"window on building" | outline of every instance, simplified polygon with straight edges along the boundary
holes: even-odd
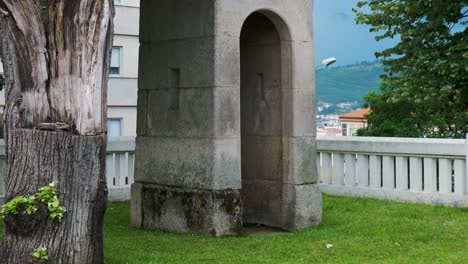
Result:
[[[348,135],[347,131],[348,125],[346,124],[342,124],[342,136],[347,136]]]
[[[120,47],[113,47],[112,50],[111,57],[110,70],[110,74],[113,75],[120,75],[121,71],[121,58],[122,48]]]
[[[107,126],[108,134],[107,132],[108,137],[118,137],[122,136],[122,119],[120,118],[108,118],[107,122]]]

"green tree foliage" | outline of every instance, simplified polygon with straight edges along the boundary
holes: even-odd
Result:
[[[468,31],[467,27],[468,7],[468,0],[372,0],[358,2],[358,9],[353,10],[357,15],[356,23],[370,25],[370,32],[378,32],[377,41],[388,38],[400,38],[400,42],[393,47],[376,53],[376,57],[380,58],[386,73],[382,77],[383,83],[380,94],[370,93],[365,97],[365,101],[372,109],[369,119],[369,127],[358,133],[362,135],[384,136],[437,137],[462,138],[468,131]]]
[[[360,129],[356,132],[358,136],[371,136],[394,137],[420,137],[424,135],[421,132],[421,120],[414,115],[415,106],[406,100],[399,100],[397,103],[390,100],[392,96],[392,90],[386,83],[382,83],[380,89],[380,94],[373,91],[369,92],[364,98],[365,102],[365,107],[372,105],[372,112],[368,117],[369,126],[365,129]]]

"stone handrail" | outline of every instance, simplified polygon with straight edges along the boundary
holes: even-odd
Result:
[[[468,183],[467,168],[468,140],[437,139],[379,138],[365,137],[317,137],[317,161],[320,187],[323,191],[330,194],[348,196],[366,197],[451,206],[468,206]],[[106,171],[110,200],[130,200],[130,185],[134,182],[135,139],[131,137],[120,137],[118,138],[109,138],[107,146]],[[0,140],[0,174],[3,175],[5,146],[3,140]],[[3,188],[3,176],[0,178],[0,195]]]
[[[317,163],[321,188],[324,192],[336,195],[364,197],[451,206],[468,206],[468,188],[467,169],[468,141],[463,139],[429,139],[395,138],[355,137],[319,137],[317,141]]]

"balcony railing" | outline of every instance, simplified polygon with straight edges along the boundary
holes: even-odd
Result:
[[[468,191],[467,168],[468,140],[436,139],[382,138],[360,137],[322,137],[317,140],[318,151],[317,160],[320,183],[324,192],[336,195],[366,197],[439,205],[454,206],[468,206]]]
[[[366,197],[439,205],[454,206],[468,206],[468,181],[467,170],[468,140],[436,139],[369,138],[365,137],[318,137],[317,142],[317,161],[320,187],[323,191],[330,194],[347,196]],[[107,147],[106,172],[110,200],[130,200],[130,185],[134,182],[135,138],[109,138]],[[3,192],[4,143],[0,140],[0,196]]]

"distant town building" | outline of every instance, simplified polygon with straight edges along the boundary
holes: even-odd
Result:
[[[318,115],[317,117],[316,115],[317,132],[317,136],[341,136],[341,123],[338,115]]]
[[[339,116],[339,119],[341,123],[341,126],[342,136],[354,136],[357,129],[359,129],[367,127],[368,122],[367,121],[367,116],[368,116],[370,112],[370,108],[365,108],[367,109],[362,109],[347,113]]]

